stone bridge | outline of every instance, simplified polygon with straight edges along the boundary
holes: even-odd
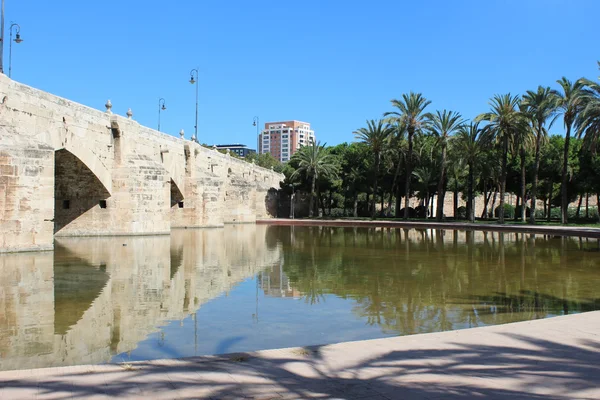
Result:
[[[174,137],[140,125],[133,119],[93,109],[27,86],[0,75],[0,252],[53,249],[53,236],[143,235],[168,233],[174,227],[218,227],[228,223],[253,222],[258,218],[267,218],[276,213],[276,192],[269,189],[279,187],[282,175],[204,147],[194,142]]]

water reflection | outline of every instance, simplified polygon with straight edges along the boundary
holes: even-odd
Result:
[[[267,265],[276,264],[281,257],[279,248],[265,246],[266,227],[243,225],[238,225],[216,230],[188,230],[174,231],[170,236],[98,238],[57,238],[54,252],[2,255],[0,261],[0,370],[107,362],[116,354],[131,351],[151,333],[170,320],[181,320],[194,313],[203,304],[256,273]]]
[[[380,326],[387,333],[406,334],[447,330],[547,317],[553,315],[600,309],[600,257],[598,240],[511,233],[427,230],[314,227],[307,228],[279,227],[268,233],[281,238],[286,262],[284,270],[293,288],[302,293],[306,302],[316,304],[331,294],[355,301],[354,313],[371,324]]]
[[[377,228],[291,227],[236,225],[222,229],[176,230],[169,236],[101,238],[57,238],[54,252],[0,255],[0,370],[197,355],[327,343],[480,326],[600,309],[600,246],[598,240],[525,234]]]

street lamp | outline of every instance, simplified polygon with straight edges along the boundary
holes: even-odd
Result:
[[[158,131],[160,131],[161,115],[161,110],[166,110],[165,101],[165,99],[164,98],[160,98],[158,104]]]
[[[192,84],[196,84],[196,106],[195,127],[195,132],[193,138],[192,136],[192,141],[199,143],[198,138],[198,85],[198,81],[199,77],[198,73],[198,69],[196,68],[197,69],[192,69],[190,72],[191,77],[189,82]],[[195,74],[195,80],[194,77],[194,72]]]
[[[258,116],[255,116],[253,120],[253,126],[255,126],[257,131],[257,150],[256,148],[257,154],[260,154],[260,140],[259,131],[260,127],[259,118]]]
[[[13,31],[13,27],[16,27],[16,35],[14,40],[17,44],[22,42],[23,41],[20,36],[20,27],[17,23],[12,23],[9,28],[10,34],[9,55],[9,77],[11,77],[12,61],[12,43],[13,41],[12,37]]]

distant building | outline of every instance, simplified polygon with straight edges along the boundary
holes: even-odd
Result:
[[[257,152],[253,149],[249,149],[246,145],[242,144],[225,144],[223,145],[215,145],[215,147],[219,150],[224,150],[228,149],[233,153],[242,158],[244,158],[248,155]]]
[[[294,153],[302,146],[312,145],[316,141],[314,132],[311,128],[309,123],[293,120],[294,121],[271,122],[267,122],[263,131],[259,134],[258,149],[259,154],[270,153],[273,157],[281,162],[285,162],[289,161]]]

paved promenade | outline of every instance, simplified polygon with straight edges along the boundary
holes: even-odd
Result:
[[[243,398],[268,399],[316,398],[341,399],[600,399],[600,311],[582,314],[482,328],[344,343],[317,347],[261,351],[255,353],[176,360],[162,360],[119,365],[83,366],[0,372],[0,399],[130,398],[184,399],[193,398],[232,399]]]
[[[400,228],[467,230],[530,233],[563,236],[573,236],[595,238],[600,238],[600,227],[591,227],[577,226],[512,224],[482,223],[454,222],[437,222],[434,220],[429,221],[375,220],[361,220],[341,219],[337,220],[295,219],[263,219],[255,221],[258,224],[271,225],[315,226],[354,227],[375,227]]]

